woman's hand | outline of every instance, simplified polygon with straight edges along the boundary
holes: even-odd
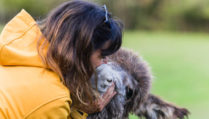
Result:
[[[95,105],[97,106],[98,111],[102,111],[103,109],[110,101],[114,96],[115,94],[116,96],[116,91],[114,91],[115,87],[115,86],[114,82],[108,89],[107,92],[105,92],[103,96],[101,97],[103,98],[100,98],[95,101]]]
[[[108,89],[107,92],[104,93],[103,96],[95,100],[92,104],[87,107],[83,107],[82,110],[83,111],[89,114],[97,112],[104,110],[103,109],[110,101],[116,94],[116,91],[114,91],[115,87],[115,86],[114,82]]]

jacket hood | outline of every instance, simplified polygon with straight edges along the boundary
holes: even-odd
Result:
[[[37,42],[42,34],[36,22],[25,10],[21,10],[10,22],[8,22],[4,28],[0,36],[0,65],[15,66],[30,66],[45,67],[38,53],[37,48]]]

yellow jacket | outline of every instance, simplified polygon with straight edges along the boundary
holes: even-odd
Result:
[[[42,33],[39,28],[34,19],[24,10],[23,10],[15,16],[5,27],[2,32],[0,36],[0,119],[72,119],[70,118],[79,119],[85,119],[87,115],[85,112],[82,116],[78,111],[70,109],[71,102],[72,103],[69,90],[62,84],[57,74],[44,68],[45,67],[40,58],[37,52],[37,41]]]

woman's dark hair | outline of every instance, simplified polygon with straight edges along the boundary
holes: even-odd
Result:
[[[90,57],[95,50],[101,50],[101,55],[106,56],[110,55],[117,51],[120,47],[122,42],[122,24],[118,21],[112,18],[110,14],[108,14],[108,20],[106,21],[105,13],[107,13],[103,7],[96,4],[83,1],[76,0],[74,1],[65,2],[51,12],[41,24],[39,25],[44,36],[39,40],[38,47],[39,54],[41,55],[43,60],[49,68],[56,72],[61,78],[64,84],[67,86],[71,93],[71,97],[74,102],[79,103],[88,104],[92,101],[93,97],[91,87],[89,80],[94,71],[94,70],[90,61]],[[45,57],[42,52],[43,47],[48,47],[47,52]],[[105,43],[108,43],[108,47],[103,48]],[[47,41],[47,45],[45,45]]]

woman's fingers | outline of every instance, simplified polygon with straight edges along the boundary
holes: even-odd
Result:
[[[110,101],[113,97],[115,95],[116,95],[117,92],[115,90],[114,92],[115,86],[114,82],[108,89],[106,93],[102,96],[103,97],[98,100],[99,102],[98,101],[99,105],[99,109],[100,111],[103,110],[103,109]]]
[[[91,103],[91,105],[86,106],[82,106],[82,111],[83,111],[89,114],[102,111],[103,109],[110,101],[116,94],[117,92],[115,90],[115,84],[113,83],[107,90],[102,97],[98,97],[96,100]]]
[[[92,111],[95,112],[102,111],[103,109],[110,101],[114,96],[118,92],[114,91],[115,87],[115,84],[113,83],[104,94],[103,96],[99,98],[94,101],[92,106],[92,108],[93,106]],[[95,111],[93,111],[94,109]]]
[[[104,94],[102,97],[102,98],[106,100],[114,96],[115,94],[114,88],[115,90],[115,84],[113,82],[112,84]]]

